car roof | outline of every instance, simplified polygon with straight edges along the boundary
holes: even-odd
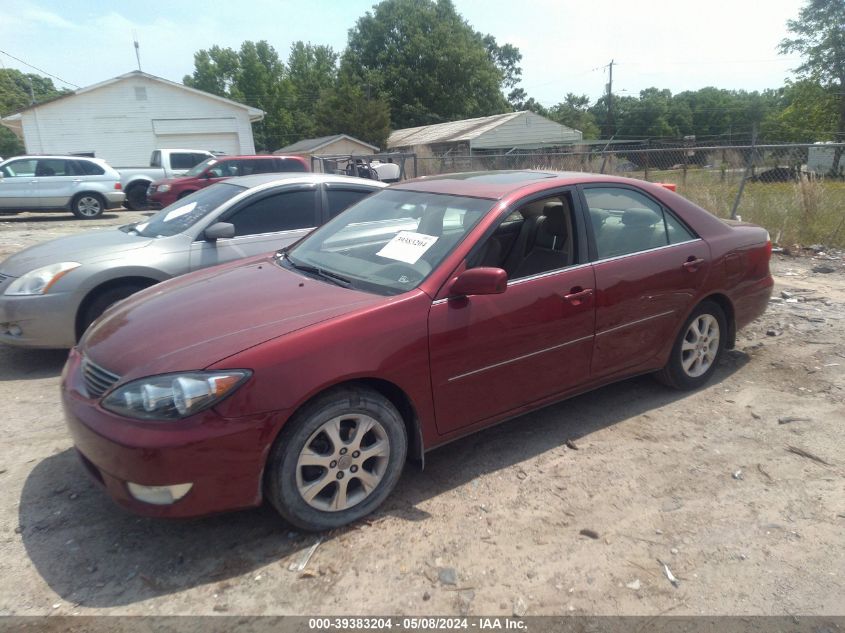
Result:
[[[66,154],[62,155],[44,154],[28,154],[24,155],[17,155],[4,160],[10,161],[14,159],[58,159],[81,160],[100,162],[105,163],[105,159],[96,157],[76,155],[70,155]]]
[[[356,177],[328,174],[304,172],[282,172],[278,173],[268,173],[228,178],[224,182],[250,188],[262,185],[279,184],[318,184],[322,183],[359,185],[370,186],[376,188],[387,187],[386,183],[374,180]]]
[[[644,182],[620,177],[578,172],[559,172],[535,170],[504,170],[500,171],[470,172],[421,177],[395,185],[391,188],[417,191],[493,199],[501,199],[523,189],[531,189],[544,190],[549,188],[590,182],[635,183],[642,186]]]

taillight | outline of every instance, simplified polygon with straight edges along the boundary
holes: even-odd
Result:
[[[766,259],[770,261],[772,253],[773,248],[771,240],[767,240],[765,251],[766,255]]]
[[[122,190],[122,185],[120,182],[116,182],[114,186],[114,189],[117,190]]]

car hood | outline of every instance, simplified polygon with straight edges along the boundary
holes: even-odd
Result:
[[[284,269],[274,262],[272,257],[264,256],[206,269],[156,285],[117,304],[89,329],[80,343],[81,351],[96,363],[127,380],[166,372],[201,369],[260,343],[344,314],[385,301],[386,297],[343,288]]]
[[[175,177],[160,179],[153,182],[152,184],[156,187],[163,184],[167,184],[171,185],[178,184],[184,182],[192,181],[197,180],[197,177],[191,176],[181,176],[179,177]]]
[[[59,262],[74,261],[83,263],[112,258],[122,253],[148,246],[153,239],[134,235],[116,229],[112,230],[96,231],[54,239],[32,246],[9,257],[0,266],[0,273],[13,277],[18,277],[37,268]]]

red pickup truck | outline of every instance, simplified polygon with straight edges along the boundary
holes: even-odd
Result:
[[[231,177],[263,173],[284,172],[310,172],[309,164],[304,158],[297,156],[252,155],[248,156],[220,156],[212,157],[198,164],[181,177],[158,180],[150,184],[146,194],[150,207],[162,208],[193,192]]]

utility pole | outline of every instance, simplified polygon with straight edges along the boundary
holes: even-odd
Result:
[[[133,32],[134,47],[135,49],[137,63],[139,72],[141,70],[141,64],[140,59],[139,44],[136,32]]]
[[[615,135],[615,128],[613,112],[612,95],[613,67],[615,61],[612,59],[608,66],[609,70],[609,80],[607,84],[607,136],[611,136]]]

